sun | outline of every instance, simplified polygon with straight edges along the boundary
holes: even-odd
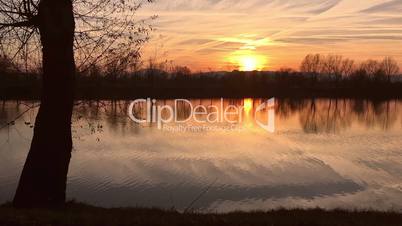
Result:
[[[253,106],[253,100],[251,98],[247,98],[243,100],[244,104],[243,103],[244,110],[247,114],[252,110]]]
[[[252,71],[257,70],[258,64],[258,59],[256,57],[252,56],[243,56],[245,57],[241,57],[240,60],[239,64],[241,72],[242,71]]]
[[[236,68],[241,71],[253,71],[257,70],[258,71],[263,70],[267,68],[268,58],[266,55],[262,55],[250,50],[239,50],[241,51],[236,51],[231,53],[226,59],[225,61],[229,62],[232,65]]]

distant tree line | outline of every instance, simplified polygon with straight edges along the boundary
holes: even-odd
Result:
[[[402,77],[399,73],[399,66],[393,58],[387,57],[380,61],[374,60],[368,60],[358,63],[351,59],[338,55],[331,55],[309,54],[302,60],[299,71],[288,68],[282,68],[277,71],[256,71],[246,72],[242,71],[220,72],[192,72],[188,67],[175,65],[167,61],[160,63],[152,60],[127,64],[122,61],[117,61],[101,67],[95,64],[91,65],[84,70],[77,72],[76,93],[77,98],[86,99],[114,99],[150,96],[161,97],[231,97],[250,96],[261,97],[265,96],[302,97],[320,96],[331,97],[335,96],[358,97],[402,97]],[[0,97],[7,98],[28,98],[33,99],[39,97],[41,69],[25,72],[14,65],[5,57],[0,57]]]
[[[372,80],[381,82],[386,81],[391,82],[392,78],[399,74],[399,67],[397,61],[390,57],[385,57],[382,61],[372,60],[367,60],[357,65],[354,60],[342,57],[341,55],[329,55],[325,56],[318,54],[308,54],[301,63],[300,70],[302,73],[306,73],[311,76],[313,80],[318,80],[320,75],[329,76],[334,80],[337,81],[344,79],[359,80]]]

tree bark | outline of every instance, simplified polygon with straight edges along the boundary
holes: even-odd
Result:
[[[68,169],[71,156],[72,145],[71,122],[73,107],[73,88],[75,73],[75,67],[73,51],[74,30],[75,28],[72,3],[72,0],[41,0],[38,15],[43,57],[43,88],[42,92],[41,105],[36,118],[33,137],[31,145],[20,179],[13,203],[15,207],[31,208],[38,207],[51,208],[63,206],[65,202],[66,192],[66,185]]]

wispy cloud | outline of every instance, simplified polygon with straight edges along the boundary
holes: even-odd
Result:
[[[215,39],[218,41],[226,43],[231,43],[236,44],[238,45],[240,49],[247,49],[254,50],[259,47],[273,45],[273,43],[271,39],[266,37],[267,38],[258,38],[257,35],[251,35],[243,34],[245,35],[240,35],[240,37],[222,37]]]
[[[387,2],[375,5],[367,9],[363,10],[363,12],[374,13],[383,12],[388,13],[392,12],[393,13],[402,13],[402,0],[390,0],[392,1],[387,1]]]

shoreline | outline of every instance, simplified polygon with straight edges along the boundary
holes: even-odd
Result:
[[[34,226],[51,225],[63,226],[94,225],[98,226],[105,225],[167,225],[184,225],[188,226],[209,225],[223,226],[228,225],[293,225],[355,225],[374,226],[385,225],[390,226],[402,224],[402,213],[394,212],[390,211],[388,212],[369,210],[345,210],[337,209],[333,210],[313,209],[280,209],[268,211],[235,212],[225,213],[199,213],[195,212],[185,213],[181,213],[173,209],[169,210],[165,210],[154,208],[105,208],[92,206],[80,203],[68,202],[64,208],[55,210],[41,209],[15,209],[9,204],[4,204],[0,206],[0,225],[14,226],[21,225],[36,225]]]
[[[246,90],[231,90],[184,88],[170,89],[164,88],[153,90],[144,88],[140,89],[126,87],[122,88],[114,87],[103,89],[101,87],[98,89],[76,89],[75,100],[101,101],[106,100],[132,100],[140,98],[165,99],[175,99],[179,98],[196,99],[217,99],[221,98],[228,99],[255,98],[270,98],[274,97],[280,99],[343,99],[376,100],[389,100],[402,99],[402,89],[393,88],[377,90],[368,88],[364,89],[324,89],[318,88],[314,89],[306,88],[294,88],[282,89],[278,88],[274,89],[261,90],[257,90],[250,92]],[[40,88],[13,88],[5,89],[0,87],[0,101],[19,100],[40,100]]]

